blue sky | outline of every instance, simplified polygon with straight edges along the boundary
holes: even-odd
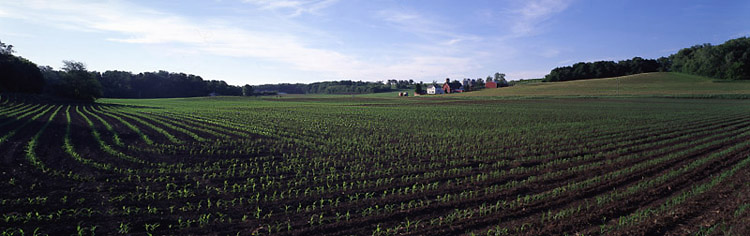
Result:
[[[391,0],[213,0],[198,1],[170,0],[160,1],[2,0],[0,4],[0,41],[14,45],[17,54],[40,64],[60,68],[64,59],[84,62],[92,71],[119,70],[138,72],[163,70],[201,75],[204,79],[223,80],[234,85],[341,80],[380,81],[390,79],[411,79],[428,82],[435,80],[485,77],[496,72],[506,73],[509,79],[540,78],[554,68],[581,61],[618,60],[635,57],[654,58],[671,54],[682,48],[704,43],[720,44],[729,39],[750,35],[750,1],[720,1],[662,0],[658,1],[592,0],[489,0],[485,1]]]

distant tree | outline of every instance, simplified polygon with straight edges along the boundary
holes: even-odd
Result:
[[[252,96],[254,92],[253,89],[253,87],[247,84],[242,87],[242,96]]]
[[[722,44],[714,46],[710,44],[704,44],[682,49],[669,57],[672,71],[687,73],[723,79],[738,80],[745,80],[750,79],[750,38],[744,37],[730,40]]]
[[[43,89],[45,84],[43,76],[38,66],[32,62],[24,58],[12,55],[13,50],[11,45],[7,45],[0,43],[0,71],[0,92],[40,93]]]
[[[293,94],[317,94],[321,93],[334,94],[346,94],[367,93],[386,92],[397,88],[401,89],[408,88],[408,81],[389,80],[384,83],[380,81],[376,82],[367,82],[359,81],[344,80],[340,81],[333,81],[317,82],[309,84],[304,84],[300,83],[294,84],[267,84],[254,86],[253,88],[257,93],[270,92],[281,92]]]
[[[509,84],[505,78],[505,74],[503,73],[496,72],[494,75],[494,79],[497,84],[498,82],[498,86],[501,87],[508,87],[509,85]]]
[[[480,89],[485,88],[485,81],[481,78],[477,78],[476,80],[476,84],[475,89]]]
[[[421,84],[415,84],[415,94],[424,94],[424,92],[422,88]]]
[[[102,93],[103,97],[122,98],[131,98],[138,97],[133,95],[134,93],[132,85],[132,81],[134,76],[131,72],[121,71],[106,71],[101,74],[100,82],[103,89]]]
[[[672,71],[699,75],[722,79],[741,80],[750,79],[750,38],[742,37],[730,40],[720,45],[702,44],[682,49],[668,57],[661,57],[657,59],[645,59],[640,57],[614,62],[610,61],[582,62],[569,66],[559,67],[552,70],[542,81],[548,82],[610,77],[652,72],[658,71],[663,72]]]
[[[83,63],[71,61],[64,61],[65,67],[59,72],[48,66],[37,66],[33,63],[21,57],[14,56],[13,46],[0,42],[0,92],[45,93],[70,98],[90,101],[98,97],[127,98],[151,98],[204,96],[214,91],[223,95],[231,95],[238,96],[242,95],[242,87],[230,85],[223,81],[205,81],[199,76],[180,73],[171,73],[166,71],[146,72],[137,74],[121,71],[89,72]]]
[[[87,71],[85,64],[74,61],[63,61],[64,65],[63,69],[64,73],[62,76],[61,83],[57,90],[57,94],[64,97],[83,101],[92,102],[102,96],[102,86],[97,78],[98,73]]]
[[[658,71],[663,72],[667,72],[671,71],[672,62],[670,58],[666,57],[661,57],[657,59],[657,61],[659,65]]]
[[[457,89],[461,87],[462,85],[461,81],[457,80],[452,80],[454,81],[449,82],[449,86],[453,89],[453,88]]]
[[[497,72],[494,75],[494,79],[497,83],[498,82],[501,80],[505,79],[505,74]]]
[[[571,66],[558,67],[552,70],[542,81],[548,82],[563,81],[598,78],[602,78],[618,76],[659,71],[661,67],[667,68],[667,66],[663,66],[659,61],[651,59],[645,59],[638,57],[634,57],[633,59],[618,61],[619,62],[608,61],[586,62],[582,62],[576,63]]]
[[[13,49],[13,45],[2,43],[2,41],[0,41],[0,54],[9,55],[15,52]]]
[[[46,94],[55,94],[55,89],[59,88],[59,87],[62,82],[61,78],[62,76],[61,74],[62,72],[54,70],[51,66],[39,66],[39,69],[43,77],[45,84],[44,88],[42,92]]]

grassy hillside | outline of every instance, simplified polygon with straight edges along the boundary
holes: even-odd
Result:
[[[713,95],[736,94],[750,94],[750,81],[719,81],[711,78],[678,73],[657,72],[610,78],[558,82],[523,84],[511,87],[498,89],[486,89],[479,91],[461,94],[455,94],[450,96],[579,96],[636,95]]]

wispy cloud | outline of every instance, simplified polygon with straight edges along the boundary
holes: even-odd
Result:
[[[277,10],[287,10],[291,12],[289,15],[291,17],[295,17],[303,14],[304,13],[317,14],[321,10],[329,7],[336,3],[339,0],[243,0],[243,2],[252,4],[261,7],[262,9]]]
[[[375,15],[375,17],[385,22],[395,29],[399,31],[405,32],[416,35],[423,39],[434,42],[442,46],[452,46],[462,42],[481,41],[482,37],[465,33],[459,33],[458,27],[429,17],[421,13],[414,11],[388,9],[379,11]]]
[[[527,1],[523,1],[523,5],[517,9],[512,11],[512,15],[511,21],[513,22],[511,28],[515,36],[525,36],[537,34],[539,24],[550,19],[556,14],[561,12],[568,8],[572,2],[572,0],[529,0]]]
[[[348,54],[328,48],[316,48],[307,43],[302,36],[287,32],[272,32],[264,30],[258,30],[217,20],[197,19],[142,7],[121,1],[109,1],[105,3],[96,3],[73,1],[50,1],[25,1],[0,3],[0,8],[9,10],[3,17],[10,17],[32,21],[37,23],[68,30],[106,33],[106,40],[123,43],[157,45],[175,52],[185,52],[250,59],[287,64],[290,69],[323,73],[327,77],[333,79],[353,79],[376,80],[388,78],[416,78],[426,76],[442,77],[447,75],[464,73],[478,66],[471,58],[448,55],[435,52],[404,54],[398,62],[386,61],[365,61],[356,55]],[[276,7],[300,7],[292,3],[285,3]],[[317,4],[329,3],[332,1],[318,1]],[[404,20],[403,16],[392,20]],[[443,34],[438,31],[433,31],[437,34]],[[459,41],[447,42],[453,44]]]
[[[542,78],[550,72],[549,70],[541,70],[537,71],[517,71],[509,72],[507,76],[511,78],[522,79],[531,79]]]
[[[741,32],[735,33],[730,36],[730,38],[749,37],[750,37],[750,31],[746,31],[748,32]],[[2,14],[1,11],[0,14]]]

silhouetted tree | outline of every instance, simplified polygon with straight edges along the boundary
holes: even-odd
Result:
[[[509,85],[509,84],[505,78],[505,74],[503,73],[496,72],[494,75],[494,81],[499,84],[497,85],[500,87],[508,87]]]
[[[64,73],[62,74],[61,81],[57,90],[56,89],[57,94],[64,97],[83,101],[92,102],[102,96],[102,87],[98,79],[97,73],[87,71],[85,64],[74,61],[63,61],[64,65],[63,69]]]
[[[633,59],[620,61],[616,62],[610,61],[584,62],[580,62],[570,66],[559,67],[552,70],[550,74],[546,75],[543,81],[547,82],[564,81],[586,79],[611,77],[642,73],[659,71],[662,67],[657,60],[649,59],[645,59],[638,57],[634,57]]]
[[[415,84],[415,94],[424,94],[425,92],[422,88],[421,84]]]
[[[253,89],[253,87],[247,84],[242,87],[242,96],[252,96],[254,92]]]
[[[45,84],[43,75],[37,65],[30,61],[24,58],[12,55],[13,52],[12,45],[7,45],[1,42],[0,43],[0,75],[3,79],[0,79],[0,92],[40,93],[43,89]]]
[[[11,54],[15,52],[13,49],[13,45],[2,43],[2,41],[0,41],[0,54]]]

